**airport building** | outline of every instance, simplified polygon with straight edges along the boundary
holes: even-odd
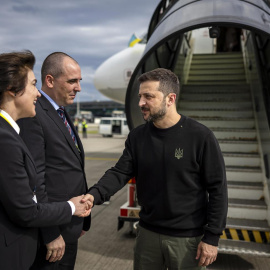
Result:
[[[125,105],[118,103],[114,101],[109,101],[106,100],[102,101],[90,101],[77,103],[67,106],[67,110],[71,116],[71,117],[75,118],[76,114],[81,114],[81,112],[92,112],[94,118],[96,117],[100,118],[101,117],[112,116],[113,112],[116,111],[120,111],[124,112],[125,110]]]

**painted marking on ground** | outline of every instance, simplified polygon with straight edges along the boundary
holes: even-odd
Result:
[[[116,158],[105,158],[91,157],[85,157],[85,160],[92,160],[107,161],[118,161],[118,159]]]

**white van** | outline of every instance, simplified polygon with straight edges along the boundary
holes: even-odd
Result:
[[[112,117],[103,117],[100,119],[99,130],[99,134],[100,134],[104,137],[109,136],[107,137],[111,137],[114,135],[128,135],[129,131],[126,118]]]

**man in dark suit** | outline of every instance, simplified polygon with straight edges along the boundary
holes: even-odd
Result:
[[[36,163],[38,175],[37,197],[40,202],[54,202],[67,200],[72,197],[86,193],[87,187],[86,178],[84,168],[84,152],[82,144],[70,118],[63,107],[73,103],[77,92],[81,91],[80,83],[81,77],[81,72],[79,64],[70,56],[61,52],[56,52],[51,54],[44,60],[41,71],[42,83],[41,97],[36,104],[36,118],[24,119],[19,122],[21,129],[21,136],[29,148],[32,155]],[[68,225],[40,229],[42,238],[44,242],[39,251],[33,269],[74,269],[77,251],[78,239],[86,231],[90,229],[90,218],[80,219],[74,216]],[[63,258],[59,261],[53,263],[58,254],[65,252]]]

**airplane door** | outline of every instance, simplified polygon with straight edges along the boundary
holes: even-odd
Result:
[[[250,31],[254,31],[260,35],[265,35],[270,36],[270,0],[248,0],[244,1],[240,0],[206,0],[172,1],[162,0],[158,6],[151,20],[148,33],[148,41],[142,58],[134,71],[128,86],[125,103],[128,125],[130,130],[144,122],[142,118],[138,105],[138,100],[137,96],[139,87],[136,81],[139,75],[149,70],[159,67],[168,68],[174,70],[175,66],[174,57],[182,48],[188,37],[187,33],[192,30],[204,27],[229,27],[249,29]]]

